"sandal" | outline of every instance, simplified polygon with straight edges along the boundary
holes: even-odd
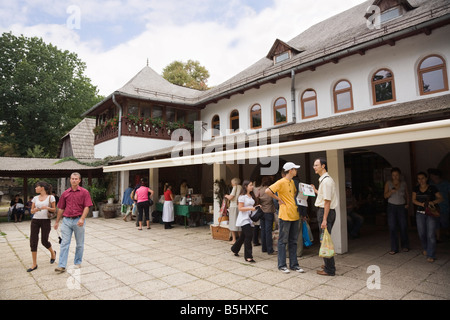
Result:
[[[37,269],[38,268],[37,264],[34,268],[31,268],[27,269],[27,272],[31,272]]]
[[[254,263],[257,261],[253,260],[253,258],[251,259],[246,259],[247,262]]]
[[[55,257],[54,260],[52,257],[50,260],[50,264],[53,264],[55,262],[56,258],[56,252],[54,249],[54,253]]]

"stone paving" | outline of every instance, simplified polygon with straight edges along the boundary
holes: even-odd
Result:
[[[161,224],[151,224],[151,229],[138,231],[133,222],[125,222],[121,219],[87,218],[84,259],[80,270],[73,267],[75,241],[73,238],[68,263],[68,272],[59,275],[54,272],[57,263],[49,265],[50,254],[40,243],[38,251],[38,269],[30,273],[25,270],[32,265],[29,245],[30,221],[0,224],[0,300],[65,300],[69,299],[94,300],[130,299],[173,300],[328,300],[417,300],[450,300],[450,242],[439,243],[437,249],[437,260],[430,264],[421,253],[416,231],[412,230],[410,234],[412,249],[408,252],[390,256],[388,233],[375,229],[362,233],[361,239],[349,240],[349,252],[336,257],[337,274],[334,278],[315,274],[322,264],[322,259],[318,257],[318,244],[306,249],[299,262],[305,273],[301,274],[294,272],[284,274],[277,270],[277,256],[262,253],[260,246],[252,248],[256,263],[251,264],[244,261],[242,248],[240,258],[231,254],[229,242],[212,239],[209,226],[190,228],[179,226],[167,231]],[[53,228],[49,238],[59,255],[58,234]],[[369,266],[379,267],[380,288],[375,288],[376,280],[369,281],[377,275]]]

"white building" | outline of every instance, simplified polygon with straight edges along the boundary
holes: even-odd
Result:
[[[84,116],[96,116],[98,125],[95,140],[95,158],[121,154],[123,159],[105,168],[103,172],[120,172],[121,185],[124,189],[131,179],[144,175],[149,177],[151,186],[158,192],[164,180],[177,184],[184,178],[194,187],[194,191],[211,197],[214,180],[223,179],[228,182],[235,176],[258,181],[261,175],[260,167],[275,165],[278,172],[283,161],[293,161],[302,165],[299,175],[301,182],[318,183],[311,164],[317,156],[327,156],[330,174],[339,186],[340,206],[333,236],[338,254],[347,251],[346,221],[345,184],[350,182],[357,194],[367,187],[378,191],[391,167],[400,167],[410,187],[415,181],[415,173],[437,166],[448,175],[450,168],[450,97],[448,85],[450,50],[450,2],[445,0],[370,0],[313,26],[290,41],[275,40],[269,53],[247,69],[220,85],[207,91],[196,91],[171,84],[147,66],[124,86],[86,112]],[[171,136],[176,126],[158,124],[159,117],[167,122],[181,121],[192,125],[195,120],[202,121],[201,142],[185,149],[184,157],[174,159],[172,151],[180,142]],[[275,156],[269,164],[264,157],[266,151]],[[214,159],[206,157],[211,151],[215,155]]]

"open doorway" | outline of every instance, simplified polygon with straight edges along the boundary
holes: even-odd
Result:
[[[371,226],[387,226],[386,209],[386,202],[383,195],[385,182],[389,179],[390,175],[391,164],[381,156],[374,152],[362,149],[350,150],[345,153],[346,186],[352,194],[357,204],[358,212],[364,219],[364,224]]]

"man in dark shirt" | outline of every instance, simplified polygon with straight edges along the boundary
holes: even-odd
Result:
[[[60,220],[62,219],[61,231],[62,239],[60,247],[60,254],[58,266],[55,270],[56,272],[61,273],[66,272],[66,267],[72,235],[74,233],[76,241],[76,247],[74,263],[76,267],[80,267],[82,260],[84,245],[85,223],[85,219],[89,211],[89,207],[93,205],[89,192],[85,189],[79,186],[81,179],[81,175],[75,172],[71,174],[70,181],[71,187],[65,191],[61,196],[58,203],[58,212],[56,221],[54,227],[56,231],[58,229]]]

